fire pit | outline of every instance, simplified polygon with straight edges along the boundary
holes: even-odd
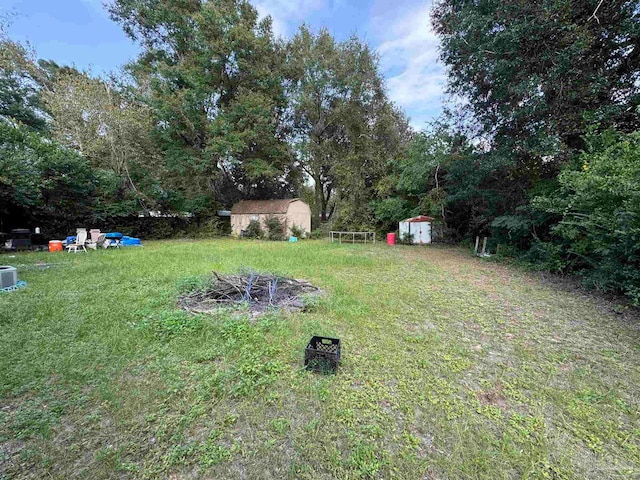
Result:
[[[305,309],[307,298],[321,295],[321,290],[306,281],[269,274],[253,272],[236,275],[222,275],[214,272],[204,285],[180,296],[178,300],[178,306],[193,313],[213,313],[221,307],[239,305],[246,306],[251,313],[260,314],[271,308],[283,308],[287,310]]]

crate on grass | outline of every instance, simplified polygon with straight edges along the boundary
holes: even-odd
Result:
[[[340,360],[340,339],[317,336],[313,336],[305,349],[305,369],[325,373],[336,373]]]

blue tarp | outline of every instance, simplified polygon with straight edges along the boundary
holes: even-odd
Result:
[[[142,241],[138,238],[126,236],[123,236],[121,241],[121,245],[124,246],[140,246]]]

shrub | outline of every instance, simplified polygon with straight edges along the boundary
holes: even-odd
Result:
[[[569,265],[565,258],[566,254],[563,250],[561,246],[550,242],[544,242],[539,240],[535,240],[530,249],[521,258],[537,270],[546,270],[551,272],[564,273]]]
[[[262,227],[259,220],[251,220],[246,230],[246,236],[249,238],[262,238],[264,234]]]
[[[400,233],[398,243],[401,244],[408,245],[412,245],[414,240],[414,234],[408,233],[410,232],[406,232],[401,234]]]
[[[267,231],[267,240],[283,240],[285,235],[284,232],[285,228],[283,223],[276,217],[271,215],[265,219],[265,227]]]
[[[147,236],[147,238],[154,239],[164,239],[171,238],[175,233],[171,223],[170,219],[159,219],[155,224]],[[122,226],[118,231],[126,235],[133,235],[133,231],[131,226]]]
[[[290,230],[291,230],[291,235],[298,238],[304,238],[306,234],[305,230],[301,226],[295,225],[293,225]]]
[[[313,230],[309,235],[309,238],[312,239],[321,239],[326,237],[326,235],[324,231],[319,229],[315,229],[317,230]]]
[[[552,248],[545,244],[541,257],[548,258],[556,265],[581,274],[586,285],[605,291],[621,292],[629,296],[633,303],[640,306],[640,181],[640,132],[625,135],[614,131],[606,131],[599,134],[586,136],[588,149],[565,167],[558,177],[558,190],[546,196],[539,196],[533,199],[533,208],[548,214],[556,215],[560,220],[552,229]],[[540,245],[533,244],[535,249],[539,249]]]
[[[188,232],[192,237],[197,238],[213,238],[222,235],[224,227],[223,223],[220,219],[216,218],[210,218],[203,221],[198,225],[194,225]]]

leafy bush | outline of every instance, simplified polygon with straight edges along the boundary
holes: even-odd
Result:
[[[266,218],[265,222],[265,227],[267,231],[267,239],[276,241],[284,239],[285,235],[284,230],[285,232],[284,224],[282,221],[273,215],[271,215]]]
[[[326,235],[324,231],[320,229],[315,229],[317,230],[312,230],[309,235],[309,238],[312,239],[322,239],[326,237]]]
[[[157,239],[164,239],[171,238],[174,234],[174,230],[169,219],[159,219],[155,224],[152,230],[146,238]],[[124,226],[117,230],[127,235],[134,235],[131,227]]]
[[[306,233],[303,227],[297,225],[293,225],[290,229],[291,231],[291,235],[300,239],[305,237]]]
[[[621,292],[629,296],[635,304],[640,304],[640,132],[624,135],[610,130],[586,137],[588,149],[562,171],[558,178],[559,188],[550,195],[536,197],[532,203],[534,208],[544,212],[557,215],[561,220],[552,228],[552,246],[544,245],[544,257],[555,264],[561,263],[564,270],[579,272],[583,277],[586,285],[605,291]],[[535,245],[536,250],[543,245]]]
[[[213,238],[222,235],[224,228],[223,222],[217,218],[211,218],[207,220],[202,222],[196,229],[193,236],[196,238]]]
[[[264,234],[262,227],[259,220],[251,220],[246,230],[246,236],[249,238],[263,238]]]
[[[415,235],[408,232],[403,232],[405,233],[400,234],[398,238],[398,243],[400,244],[409,245],[413,244]]]
[[[550,242],[538,241],[533,241],[531,248],[522,256],[522,260],[533,267],[534,270],[544,270],[561,273],[565,272],[567,268],[567,263],[564,258],[564,253],[561,246]]]

